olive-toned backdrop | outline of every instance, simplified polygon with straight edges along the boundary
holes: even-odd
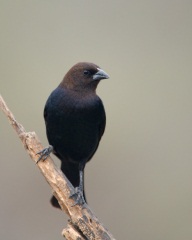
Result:
[[[192,240],[192,92],[192,2],[185,0],[145,0],[131,1],[100,0],[94,1],[46,0],[0,0],[0,7],[0,91],[17,118],[28,131],[35,131],[46,147],[47,143],[43,115],[44,104],[49,94],[59,83],[68,69],[74,64],[80,61],[88,61],[96,63],[110,75],[110,79],[102,81],[98,88],[98,92],[104,103],[107,115],[107,128],[98,150],[92,161],[86,166],[86,189],[88,202],[98,217],[111,231],[117,239],[140,240]],[[49,201],[52,192],[33,162],[29,159],[17,137],[2,114],[0,112],[0,239],[14,239],[43,240],[62,239],[60,232],[67,222],[66,215],[50,206]]]

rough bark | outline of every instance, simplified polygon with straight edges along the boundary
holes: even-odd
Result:
[[[40,161],[37,165],[41,172],[52,189],[53,193],[57,199],[62,209],[70,218],[68,226],[63,230],[62,234],[66,239],[71,240],[94,239],[115,240],[111,233],[100,222],[91,210],[87,204],[85,204],[82,206],[77,205],[75,206],[71,206],[74,204],[74,200],[69,198],[70,194],[73,193],[74,189],[72,185],[59,169],[55,165],[50,156],[44,161]],[[39,157],[36,153],[42,150],[43,147],[38,138],[35,132],[26,132],[24,128],[21,124],[17,122],[14,116],[7,106],[0,94],[0,108],[4,113],[23,144],[24,147],[30,156],[32,160],[36,163]]]

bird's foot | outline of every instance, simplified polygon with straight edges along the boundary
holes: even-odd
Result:
[[[84,195],[83,197],[83,192],[80,187],[76,187],[75,189],[74,187],[74,193],[71,194],[69,198],[72,198],[75,202],[72,206],[72,207],[76,205],[83,205],[85,202]]]
[[[40,151],[36,153],[36,155],[40,155],[36,163],[36,164],[41,160],[45,161],[49,155],[50,155],[53,150],[53,148],[51,145],[47,147]]]

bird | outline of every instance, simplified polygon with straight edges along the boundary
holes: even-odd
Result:
[[[87,162],[91,160],[96,151],[105,130],[106,122],[106,116],[104,106],[102,101],[96,93],[96,89],[100,80],[109,78],[109,75],[96,64],[87,62],[79,62],[72,67],[66,74],[61,82],[55,90],[49,96],[45,105],[44,112],[44,116],[47,138],[50,146],[39,152],[40,156],[38,160],[45,159],[51,152],[59,158],[61,162],[61,170],[74,187],[74,191],[69,197],[74,199],[75,205],[82,205],[87,202],[84,189],[84,169]],[[56,198],[52,195],[51,204],[57,208],[61,208]]]

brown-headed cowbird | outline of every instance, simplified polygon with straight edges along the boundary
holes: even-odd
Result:
[[[93,156],[98,147],[101,138],[104,132],[105,128],[106,119],[104,107],[101,99],[97,96],[96,91],[97,86],[101,79],[105,79],[109,78],[108,74],[106,73],[95,64],[86,62],[81,62],[73,66],[67,73],[60,84],[50,95],[46,103],[44,111],[44,117],[45,119],[47,136],[49,143],[52,147],[43,152],[38,153],[41,155],[39,159],[46,155],[47,150],[49,155],[51,149],[56,156],[61,160],[61,170],[69,180],[75,188],[75,192],[70,196],[75,199],[75,204],[82,204],[86,201],[84,191],[84,169],[85,165]],[[51,202],[53,206],[60,208],[56,198],[53,195]]]

